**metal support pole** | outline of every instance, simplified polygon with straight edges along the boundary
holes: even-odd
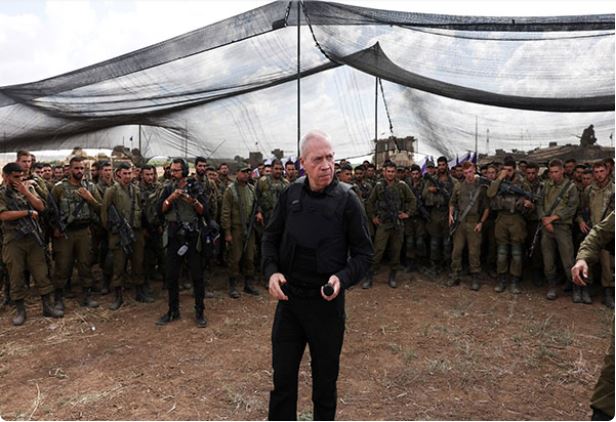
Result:
[[[375,147],[374,156],[374,163],[376,166],[377,162],[377,151],[378,129],[378,96],[379,80],[377,76],[375,79],[375,89],[374,106],[375,104],[374,110],[375,114],[374,121],[374,149]]]
[[[301,91],[301,76],[300,78],[301,72],[301,8],[301,2],[297,0],[297,156],[299,159],[300,153],[301,125],[301,109],[300,105]]]
[[[142,144],[141,129],[141,125],[139,125],[138,145],[139,151],[142,152]]]
[[[475,120],[475,145],[474,149],[475,157],[477,157],[478,149],[478,119],[476,115]]]

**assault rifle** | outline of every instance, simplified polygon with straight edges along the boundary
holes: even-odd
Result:
[[[505,179],[500,182],[498,193],[503,194],[515,195],[524,197],[531,201],[539,199],[538,195],[533,194],[532,192],[528,192],[518,186],[511,183],[511,181]],[[492,180],[482,176],[480,176],[480,182],[489,186],[491,184]]]
[[[30,234],[32,234],[36,240],[40,247],[46,248],[46,243],[43,237],[43,231],[39,223],[31,216],[30,215],[14,220],[16,225],[16,229],[20,234],[22,238]],[[11,210],[20,210],[18,205],[15,199],[11,196],[7,195],[7,196]]]
[[[108,211],[110,227],[112,232],[116,232],[119,236],[122,249],[126,255],[133,255],[133,244],[135,241],[135,235],[127,220],[120,214],[114,204],[110,204]]]
[[[432,175],[428,173],[425,173],[424,176],[425,179],[431,181],[438,191],[438,193],[442,195],[448,205],[452,192],[449,191],[444,184],[440,182],[440,180]]]
[[[249,217],[248,224],[245,230],[244,243],[242,251],[242,256],[245,254],[249,241],[250,236],[254,228],[256,218],[257,208],[257,202],[256,197],[253,200],[251,212]]]
[[[569,181],[564,184],[553,203],[547,212],[545,212],[545,216],[551,215],[560,203],[562,199],[564,193],[570,188],[571,182]],[[537,228],[534,234],[530,249],[529,250],[528,257],[530,258],[533,256],[535,248],[540,236],[543,225],[541,220],[541,216],[539,216],[540,219],[538,223]]]
[[[489,179],[480,177],[478,177],[479,183],[478,189],[473,196],[470,202],[460,215],[458,209],[454,210],[454,223],[450,226],[449,236],[453,237],[462,220],[464,220],[474,205],[480,193],[482,188],[488,186],[490,183]]]
[[[423,202],[423,200],[421,196],[421,191],[420,193],[416,193],[414,189],[411,188],[411,190],[415,196],[416,200],[416,204],[417,210],[421,218],[422,218],[427,222],[431,222],[430,213]]]
[[[66,232],[67,224],[62,220],[60,211],[57,203],[54,197],[50,191],[47,197],[47,207],[46,207],[48,222],[53,228],[57,228],[64,238],[67,238]]]

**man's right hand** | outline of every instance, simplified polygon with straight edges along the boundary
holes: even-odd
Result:
[[[281,300],[288,300],[288,297],[284,293],[280,287],[287,282],[285,276],[281,273],[275,273],[270,276],[269,282],[269,291],[270,295],[276,299]]]
[[[585,221],[581,221],[579,224],[580,231],[584,234],[588,234],[590,230],[590,228],[586,222]]]
[[[587,284],[585,280],[588,278],[588,271],[589,271],[587,262],[584,260],[578,260],[575,265],[571,268],[572,280],[576,285],[582,286],[586,286]]]
[[[372,220],[373,224],[376,226],[380,225],[381,223],[381,222],[378,216],[375,216]]]

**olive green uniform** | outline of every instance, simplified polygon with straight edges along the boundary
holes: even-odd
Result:
[[[105,193],[101,213],[101,219],[103,226],[109,228],[109,249],[113,257],[113,274],[111,286],[115,288],[125,286],[127,282],[126,264],[128,259],[130,259],[132,268],[134,284],[138,286],[144,284],[143,271],[144,249],[144,235],[142,227],[141,193],[138,187],[130,183],[125,187],[118,183],[114,183]],[[109,206],[114,204],[118,212],[128,223],[133,230],[135,240],[133,244],[133,253],[129,258],[121,248],[120,237],[115,228],[110,227],[109,218]]]
[[[439,261],[449,261],[451,254],[451,240],[449,234],[448,209],[450,199],[455,185],[457,181],[447,174],[438,176],[438,174],[432,177],[437,178],[447,191],[430,192],[428,188],[437,187],[430,178],[425,178],[424,188],[422,194],[425,206],[430,210],[430,220],[426,225],[427,232],[430,236],[430,256],[433,266],[437,268]]]
[[[210,218],[217,220],[219,213],[219,206],[221,199],[222,194],[219,189],[215,182],[212,181],[205,176],[201,176],[196,173],[195,179],[199,181],[203,187],[203,189],[207,202],[208,214]]]
[[[527,231],[526,246],[526,250],[529,251],[532,245],[533,238],[538,227],[541,223],[537,211],[537,205],[535,200],[534,203],[535,207],[527,213],[526,218]],[[532,256],[526,258],[527,264],[525,267],[531,274],[534,278],[543,271],[542,257],[541,248],[537,244]],[[543,190],[543,183],[537,178],[533,183],[527,181],[531,193],[537,198],[539,198]]]
[[[66,231],[59,237],[53,239],[53,246],[55,261],[54,284],[56,289],[62,289],[72,273],[74,263],[76,258],[78,273],[84,288],[88,289],[92,287],[93,281],[91,267],[92,258],[91,253],[92,236],[89,228],[95,215],[99,214],[102,200],[98,192],[92,183],[85,181],[81,184],[76,186],[65,180],[54,186],[52,194],[59,208],[61,220],[66,224]],[[86,187],[97,203],[93,205],[85,201],[77,192],[82,187]]]
[[[162,184],[157,182],[148,185],[142,182],[140,186],[142,205],[142,226],[144,230],[145,243],[144,250],[144,273],[146,285],[153,279],[154,273],[165,274],[165,261],[162,237],[163,229],[163,225],[157,208],[159,204],[158,200],[162,189]]]
[[[497,179],[492,181],[487,191],[487,198],[493,198],[491,205],[497,213],[495,225],[495,236],[497,244],[497,272],[500,278],[509,274],[518,281],[522,275],[523,253],[523,247],[527,234],[525,215],[528,211],[523,205],[523,197],[510,193],[500,191],[501,180]],[[519,174],[515,174],[511,183],[529,193],[531,187]]]
[[[111,256],[109,252],[108,241],[108,233],[105,227],[101,226],[100,215],[93,217],[94,222],[91,226],[92,240],[91,249],[92,263],[98,263],[105,279],[106,286],[108,289],[113,272]],[[103,199],[107,189],[113,185],[113,182],[107,184],[99,177],[99,181],[94,185],[99,197]]]
[[[584,190],[581,196],[581,201],[580,210],[587,210],[589,219],[587,222],[590,226],[594,226],[600,223],[602,219],[614,210],[614,197],[615,191],[613,182],[607,179],[605,186],[601,187],[594,182]],[[602,249],[600,253],[601,277],[601,283],[603,287],[614,288],[614,274],[612,270],[614,267],[614,256],[608,250]],[[576,219],[578,224],[584,221],[584,217],[580,211]]]
[[[380,219],[380,224],[376,226],[375,241],[374,239],[375,253],[373,258],[372,273],[378,272],[383,255],[389,243],[389,249],[391,253],[390,265],[392,271],[396,271],[400,269],[400,254],[404,232],[404,222],[399,219],[398,215],[402,212],[411,215],[415,213],[416,209],[416,202],[415,197],[406,183],[396,180],[389,184],[385,181],[377,182],[366,204],[366,209],[369,219],[372,220],[376,217]]]
[[[427,254],[426,239],[426,222],[419,212],[415,212],[409,219],[405,220],[406,252],[407,260],[415,260],[419,258],[426,258]],[[417,184],[413,184],[411,179],[407,177],[406,182],[415,198],[416,206],[417,210],[423,202],[422,194],[424,187],[424,182],[422,178]]]
[[[476,225],[481,222],[482,215],[487,206],[487,198],[485,190],[481,184],[478,176],[473,183],[462,182],[457,184],[454,188],[449,205],[458,212],[458,218],[462,218],[462,215],[468,207],[469,210],[463,221],[459,221],[459,224],[453,236],[453,245],[451,269],[453,274],[460,274],[462,270],[462,255],[466,244],[468,248],[469,264],[469,273],[472,275],[481,273],[481,232],[475,232]]]
[[[255,191],[254,187],[249,184],[242,185],[237,182],[235,182],[228,187],[223,196],[223,200],[221,216],[221,226],[225,233],[231,233],[232,241],[228,248],[228,271],[230,277],[236,277],[242,272],[245,277],[254,277],[255,236],[254,229],[246,240],[246,232],[250,223],[251,212],[256,199]],[[243,257],[242,253],[245,243],[246,247]],[[240,271],[240,261],[242,261],[242,271]]]
[[[551,208],[559,201],[551,215],[559,215],[559,219],[553,222],[554,233],[549,233],[544,226],[541,232],[541,247],[544,263],[544,273],[550,286],[555,286],[557,277],[557,260],[559,256],[564,269],[570,269],[574,264],[574,251],[572,238],[571,225],[576,214],[579,203],[579,194],[575,184],[563,179],[558,185],[549,179],[545,184],[542,197],[538,204],[537,210],[539,218],[546,217]],[[571,282],[571,271],[565,271],[566,279]],[[562,190],[562,195],[558,197]]]
[[[612,418],[614,417],[615,404],[614,399],[615,395],[614,384],[614,361],[615,363],[614,350],[615,341],[614,334],[614,322],[612,319],[612,324],[609,349],[605,357],[603,367],[591,398],[591,407],[599,410]],[[584,260],[590,265],[596,263],[598,259],[600,250],[605,250],[614,251],[614,235],[615,225],[614,212],[611,212],[604,220],[594,226],[582,243],[579,249],[576,260]]]
[[[39,294],[44,297],[53,291],[53,286],[49,278],[44,249],[37,241],[33,234],[25,234],[19,230],[19,224],[18,220],[2,222],[3,243],[2,250],[2,258],[7,270],[10,284],[11,299],[16,301],[24,300],[27,294],[27,287],[24,275],[25,271],[29,271],[34,279]],[[0,213],[7,211],[29,210],[33,209],[23,195],[3,184],[0,188]],[[31,186],[28,191],[38,196],[35,188]],[[30,217],[23,217],[23,219],[30,219]],[[43,235],[41,230],[38,235]]]

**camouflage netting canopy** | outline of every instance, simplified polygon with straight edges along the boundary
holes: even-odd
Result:
[[[70,148],[78,144],[87,148],[108,148],[117,144],[118,127],[142,124],[145,140],[144,155],[203,155],[215,157],[246,156],[257,149],[267,155],[276,147],[294,155],[297,142],[297,26],[300,22],[301,106],[301,131],[319,127],[334,137],[338,158],[371,154],[374,146],[374,113],[376,92],[379,135],[416,136],[422,153],[451,155],[473,149],[477,131],[483,141],[489,133],[490,148],[527,148],[552,142],[575,142],[583,128],[593,123],[599,143],[607,143],[614,126],[614,15],[534,17],[469,17],[385,11],[326,2],[275,2],[160,43],[56,77],[32,83],[0,87],[0,150]]]

